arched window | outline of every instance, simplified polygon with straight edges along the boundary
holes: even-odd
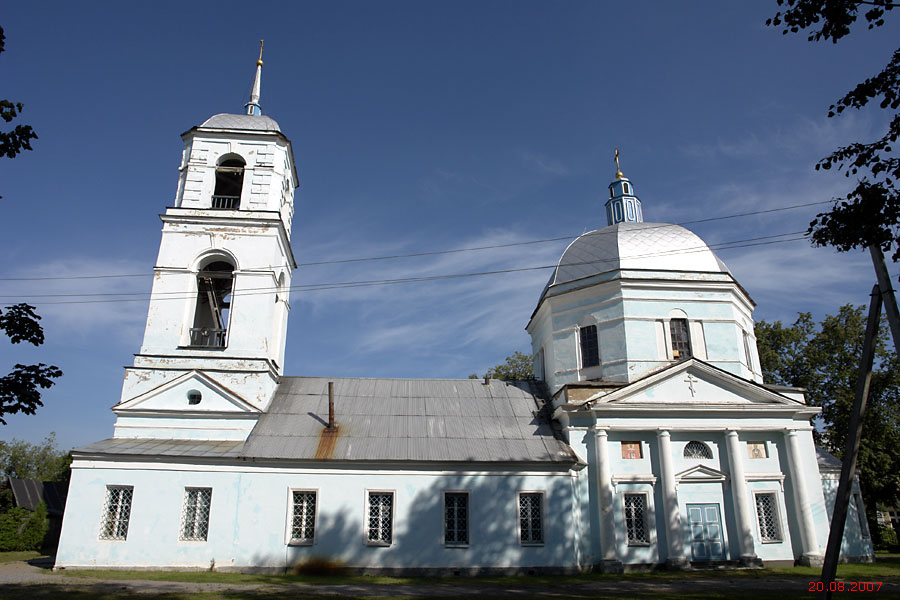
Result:
[[[685,446],[684,453],[684,458],[693,459],[711,459],[713,458],[711,450],[706,444],[698,441],[691,441]]]
[[[596,324],[580,327],[579,330],[582,368],[597,366],[600,364],[599,350]]]
[[[234,266],[223,260],[219,260],[206,265],[197,275],[198,293],[193,324],[190,330],[190,344],[197,347],[222,348],[226,347],[226,332],[233,288]]]
[[[232,155],[219,163],[216,169],[216,183],[211,203],[212,209],[219,209],[236,210],[240,208],[241,193],[243,182],[245,162],[241,159]]]
[[[693,355],[692,351],[689,327],[687,319],[679,318],[674,318],[670,320],[671,341],[673,354],[674,359],[684,359],[689,358]]]

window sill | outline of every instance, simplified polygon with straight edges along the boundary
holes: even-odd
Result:
[[[227,349],[227,346],[205,346],[183,345],[179,345],[177,348],[181,350],[196,350],[219,351],[223,351]]]
[[[312,539],[313,540],[292,540],[288,541],[287,546],[313,546],[316,540]]]
[[[760,543],[763,544],[779,544],[784,543],[784,540],[761,540]]]
[[[390,547],[392,544],[392,542],[386,542],[374,541],[366,540],[365,545],[373,547]]]
[[[629,542],[628,541],[627,546],[632,547],[650,547],[652,543],[648,542]]]
[[[470,547],[470,544],[454,544],[446,543],[445,542],[444,547],[452,549],[466,549]]]
[[[545,545],[545,543],[543,542],[520,542],[520,545],[524,547],[541,547]]]

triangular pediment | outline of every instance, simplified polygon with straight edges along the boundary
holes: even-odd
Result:
[[[113,407],[115,413],[141,412],[164,413],[174,412],[181,413],[212,413],[216,414],[227,413],[259,413],[260,411],[234,392],[202,372],[194,370],[126,401],[121,402]]]
[[[596,405],[618,405],[669,404],[683,406],[722,405],[739,405],[798,406],[797,402],[762,386],[722,370],[697,359],[692,359],[670,366],[610,393],[591,400]]]
[[[698,465],[676,474],[675,478],[677,482],[725,482],[728,478],[727,474],[716,469],[703,465]]]

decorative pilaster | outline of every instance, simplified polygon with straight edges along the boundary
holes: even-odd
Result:
[[[600,532],[602,559],[600,566],[601,573],[623,573],[623,566],[617,557],[617,549],[613,499],[614,499],[608,449],[608,432],[604,429],[595,429],[595,463],[597,467],[597,483]]]
[[[666,564],[667,568],[674,569],[682,569],[686,567],[688,562],[684,554],[683,541],[683,528],[678,503],[674,468],[672,464],[672,456],[670,434],[667,430],[660,430],[657,434],[661,483],[664,508],[668,527],[666,536],[668,553]]]
[[[762,561],[756,556],[752,533],[752,520],[749,502],[749,492],[745,476],[742,454],[740,448],[738,433],[733,430],[728,430],[726,434],[727,451],[731,478],[731,490],[738,531],[737,538],[741,564],[748,566],[762,566]]]
[[[799,562],[805,566],[819,566],[823,564],[824,558],[819,550],[813,517],[808,495],[801,457],[800,440],[797,430],[786,430],[785,435],[787,448],[789,472],[793,489],[794,511],[799,517],[799,526],[801,537],[802,554]]]

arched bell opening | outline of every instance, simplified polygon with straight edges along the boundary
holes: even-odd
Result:
[[[195,347],[216,348],[225,348],[227,340],[228,317],[230,311],[234,280],[234,266],[226,261],[218,260],[207,265],[200,270],[197,276],[197,288],[198,292],[194,316],[193,325],[190,330],[190,345]]]
[[[239,157],[233,155],[224,158],[217,166],[215,174],[216,183],[210,206],[214,209],[237,210],[240,208],[243,183],[245,162]]]

